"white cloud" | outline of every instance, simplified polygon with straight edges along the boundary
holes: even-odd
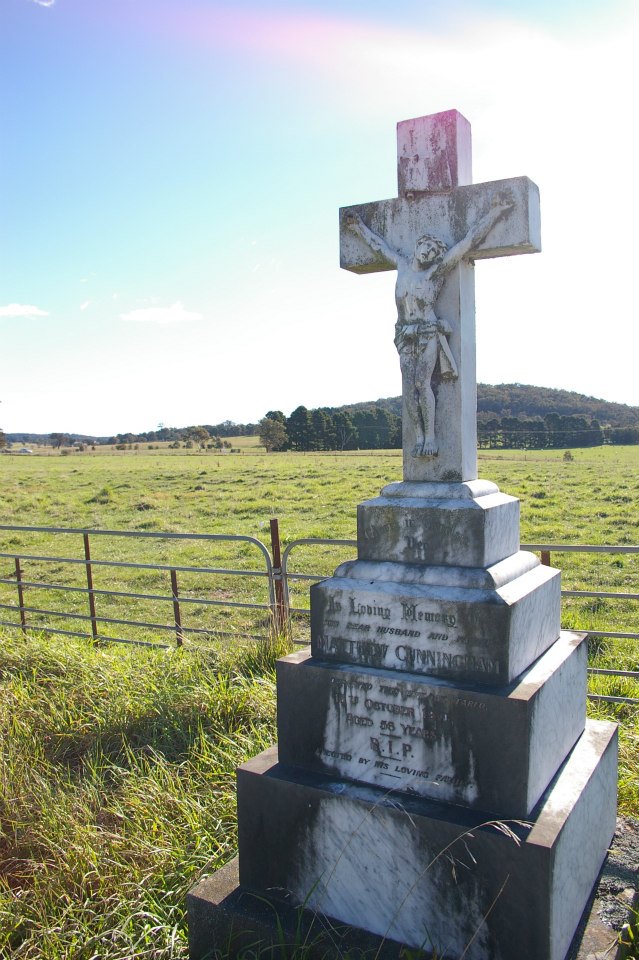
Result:
[[[80,306],[80,310],[82,311],[86,310],[89,306],[91,302],[90,300],[85,300]]]
[[[195,321],[203,319],[203,315],[199,312],[186,310],[181,302],[178,301],[169,307],[152,307],[133,310],[126,313],[120,314],[120,319],[125,321],[154,323],[163,325],[177,323]]]
[[[45,7],[50,7],[54,5],[55,1],[56,0],[32,0],[32,2],[34,2],[39,5]]]
[[[47,311],[44,311],[33,305],[13,303],[0,307],[0,317],[23,318],[27,318],[45,316],[49,315]]]

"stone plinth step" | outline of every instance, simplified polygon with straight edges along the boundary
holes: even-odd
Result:
[[[527,817],[584,729],[586,697],[586,645],[583,634],[563,633],[560,639],[514,683],[494,690],[432,678],[401,675],[385,670],[356,668],[316,660],[304,649],[277,661],[279,758],[282,764],[488,811],[494,816]]]
[[[328,917],[417,948],[425,946],[439,951],[438,956],[458,959],[464,951],[465,960],[564,960],[615,829],[616,789],[616,724],[589,720],[584,733],[541,800],[530,824],[489,818],[460,807],[387,793],[383,790],[284,767],[279,761],[274,747],[238,769],[240,883],[243,888],[303,905]]]
[[[287,960],[297,955],[309,960],[336,960],[342,956],[374,960],[406,960],[406,952],[403,945],[345,924],[328,923],[314,912],[276,900],[264,893],[255,893],[239,886],[239,859],[236,857],[212,876],[200,881],[187,895],[190,960],[209,960],[213,957],[241,958],[258,957],[262,960]],[[431,954],[414,953],[414,960],[420,960]]]
[[[494,484],[474,487],[470,484],[396,484],[384,489],[381,496],[358,504],[358,558],[362,560],[389,561],[474,567],[490,566],[517,552],[519,548],[519,502],[516,498],[500,493]]]
[[[457,681],[497,685],[511,682],[557,640],[559,633],[560,603],[560,572],[541,565],[533,557],[529,566],[521,561],[518,552],[510,566],[523,569],[523,573],[497,586],[490,583],[490,571],[471,569],[465,577],[462,568],[436,568],[448,571],[443,584],[433,583],[433,570],[410,565],[356,561],[339,567],[335,576],[311,586],[311,641],[313,653],[317,658],[443,677]],[[391,578],[378,580],[376,573]]]
[[[385,960],[406,960],[406,950],[401,944],[348,925],[328,922],[321,914],[275,900],[263,893],[254,893],[239,886],[239,859],[237,855],[231,862],[198,882],[187,895],[189,950],[190,960],[209,960],[220,951],[230,958],[246,959],[248,946],[266,960],[293,957],[295,946],[304,943],[304,956],[311,960],[327,960],[347,956]],[[635,857],[639,828],[635,821],[619,818],[612,846],[569,949],[566,960],[619,960],[618,937],[624,923],[632,924],[636,918],[630,899],[625,906],[616,893],[620,875],[635,874]],[[412,960],[438,960],[429,952],[411,950]]]

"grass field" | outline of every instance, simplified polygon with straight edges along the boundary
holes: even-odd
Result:
[[[279,517],[283,548],[294,539],[310,537],[355,538],[357,502],[376,495],[383,485],[402,476],[400,452],[355,454],[230,455],[128,451],[111,456],[86,454],[0,458],[0,473],[4,494],[0,508],[0,523],[95,528],[153,533],[158,531],[248,535],[269,543],[269,517]],[[521,499],[521,541],[628,545],[639,544],[639,446],[598,448],[574,451],[574,461],[564,461],[562,451],[486,452],[480,457],[480,474]],[[248,545],[95,538],[91,545],[93,559],[220,566],[226,569],[260,569],[260,554]],[[551,558],[562,570],[564,588],[632,592],[639,582],[639,555],[556,554]],[[565,604],[564,625],[573,629],[639,631],[639,604],[630,601],[580,599]],[[264,579],[205,578],[187,577],[179,589],[192,595],[249,602],[268,601]],[[0,534],[0,551],[82,557],[82,538],[51,541],[42,535]],[[169,593],[167,574],[157,577],[149,571],[107,573],[95,567],[94,586],[138,593]],[[193,605],[185,611],[185,626],[197,623],[242,634],[253,629],[257,614]],[[339,561],[352,555],[352,549],[296,548],[290,570],[329,575]],[[145,601],[99,601],[102,616],[158,621],[158,611]],[[84,573],[82,567],[62,564],[52,571],[58,583],[82,586]],[[633,644],[615,645],[624,666],[634,662]],[[294,606],[306,606],[307,585],[302,583],[293,593]],[[24,578],[37,580],[43,571],[40,564],[25,565]],[[0,587],[0,602],[16,603],[15,589]],[[57,609],[63,598],[49,595],[35,605]],[[78,594],[73,609],[86,613],[85,602]],[[163,618],[171,623],[172,610],[167,606]]]
[[[154,650],[94,644],[76,639],[4,633],[0,638],[0,730],[2,734],[2,769],[0,793],[0,956],[18,960],[186,958],[184,894],[197,877],[232,857],[235,842],[234,767],[275,739],[273,660],[282,647],[243,642],[243,615],[231,610],[226,625],[237,641],[211,641],[207,650]],[[268,518],[278,515],[284,544],[298,537],[355,537],[355,505],[401,475],[401,460],[396,453],[368,455],[216,455],[173,452],[171,456],[139,450],[111,456],[86,454],[0,458],[3,492],[0,523],[132,530],[246,534],[268,541]],[[574,461],[563,461],[563,452],[497,452],[481,456],[479,473],[522,499],[522,541],[633,545],[639,542],[639,447],[573,451]],[[552,559],[562,568],[564,586],[639,593],[638,556],[558,555]],[[639,817],[639,718],[636,706],[591,705],[591,713],[621,720],[620,810]],[[565,608],[564,626],[639,632],[638,602],[580,600]],[[592,646],[598,663],[638,669],[636,641],[608,641]],[[334,549],[321,553],[299,550],[299,566],[327,574],[344,555]],[[167,557],[168,541],[125,541],[125,557]],[[241,547],[219,548],[222,559],[252,567],[255,559]],[[598,688],[638,695],[630,680],[597,681]],[[94,544],[94,557],[112,557],[121,546],[105,537]],[[24,550],[23,536],[3,533],[2,551]],[[181,543],[171,563],[202,550]],[[45,541],[34,534],[27,546],[35,554]],[[60,563],[59,582],[70,582],[72,574]],[[221,581],[212,590],[229,590]]]

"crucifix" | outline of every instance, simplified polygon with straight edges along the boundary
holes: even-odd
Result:
[[[395,341],[402,371],[404,481],[427,482],[459,482],[477,479],[474,260],[540,251],[539,189],[526,176],[472,185],[470,124],[455,110],[397,123],[398,197],[340,209],[340,266],[358,274],[390,270],[397,270]]]

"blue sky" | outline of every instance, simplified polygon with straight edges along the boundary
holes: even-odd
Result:
[[[637,5],[629,0],[441,3],[425,0],[228,3],[201,0],[5,0],[0,13],[0,336],[3,359],[0,423],[8,431],[112,433],[168,425],[258,420],[268,409],[340,404],[400,393],[399,365],[393,343],[393,276],[357,277],[338,269],[337,207],[396,195],[395,122],[456,107],[472,122],[475,182],[527,174],[541,187],[543,253],[479,263],[476,271],[478,378],[486,383],[521,382],[572,389],[613,400],[639,405],[637,294]]]

